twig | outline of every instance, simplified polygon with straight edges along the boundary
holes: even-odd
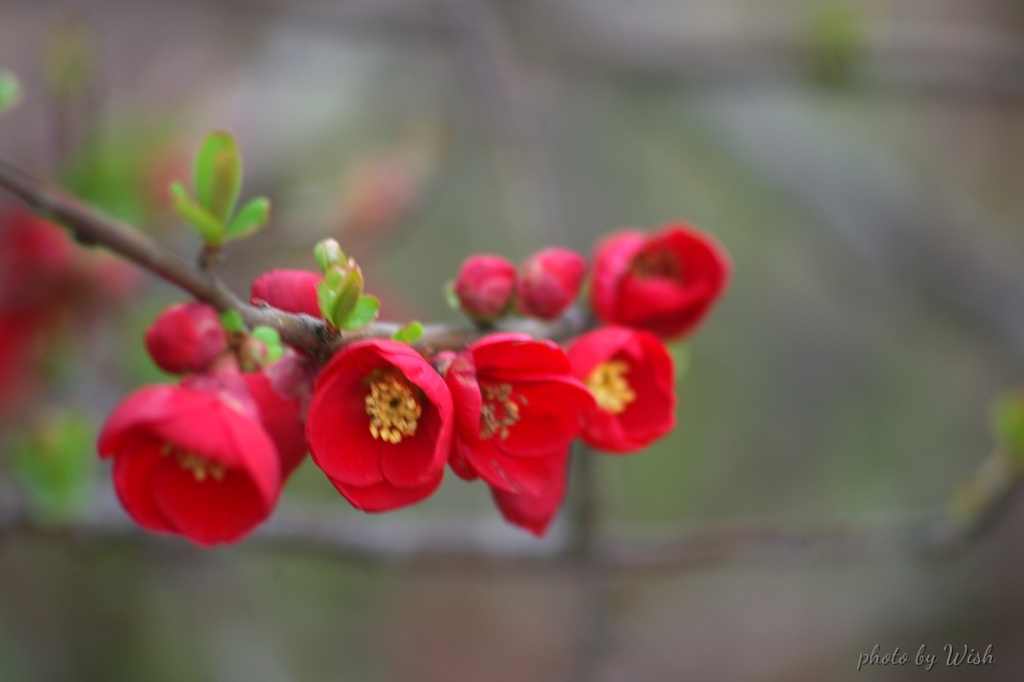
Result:
[[[94,209],[54,188],[32,178],[0,159],[0,187],[35,211],[67,226],[78,241],[88,245],[98,244],[108,248],[221,311],[237,310],[250,327],[262,325],[276,328],[284,341],[322,358],[328,357],[348,343],[365,338],[390,338],[402,325],[398,323],[378,322],[354,332],[340,332],[327,326],[323,321],[304,314],[293,314],[265,306],[260,307],[246,304],[211,273],[204,273],[180,256],[168,250],[141,232],[104,216]],[[512,320],[495,326],[495,330],[516,331],[558,340],[568,338],[584,330],[588,320],[579,310],[573,309],[549,324],[526,320]],[[426,349],[457,349],[486,333],[476,327],[457,328],[444,325],[424,325],[425,331],[417,346]]]

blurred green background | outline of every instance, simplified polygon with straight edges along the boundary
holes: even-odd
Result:
[[[842,524],[894,524],[941,506],[992,448],[987,411],[994,395],[1018,383],[1024,363],[1024,44],[1024,12],[1014,0],[729,1],[413,0],[6,0],[0,7],[0,65],[21,77],[25,100],[0,118],[0,156],[38,175],[57,179],[186,255],[197,240],[170,217],[161,198],[169,178],[187,178],[189,159],[208,129],[233,130],[246,160],[245,196],[266,195],[275,203],[272,228],[230,249],[224,278],[239,293],[270,266],[313,269],[312,244],[332,235],[357,257],[387,319],[459,320],[445,305],[441,288],[469,253],[494,252],[518,261],[557,235],[584,253],[609,230],[687,220],[716,235],[735,259],[731,291],[688,345],[675,434],[640,455],[599,461],[604,521],[612,528],[698,528],[712,522],[752,520],[800,530]],[[579,581],[569,574],[382,569],[237,547],[203,551],[176,540],[144,545],[0,534],[0,681],[564,680],[578,670],[580,620],[588,613]],[[1023,509],[1015,503],[994,533],[954,564],[897,560],[830,566],[772,563],[711,566],[673,576],[613,581],[596,680],[902,680],[927,674],[917,666],[856,668],[858,654],[872,651],[992,647],[997,664],[980,669],[935,666],[928,679],[1024,679]],[[136,298],[75,321],[44,377],[0,423],[3,477],[11,484],[19,455],[61,420],[72,423],[79,449],[88,450],[104,416],[126,391],[160,376],[143,354],[141,330],[178,292],[147,275]],[[449,477],[438,496],[393,518],[498,518],[485,489]],[[291,483],[285,498],[320,500],[327,515],[357,516],[308,463]],[[86,498],[106,495],[106,470],[100,466]]]

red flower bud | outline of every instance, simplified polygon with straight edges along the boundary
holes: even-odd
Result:
[[[546,487],[551,475],[551,458],[563,456],[572,440],[580,433],[583,417],[593,409],[593,399],[582,384],[569,375],[569,363],[563,351],[554,343],[534,340],[523,334],[494,334],[470,345],[456,357],[445,375],[455,404],[456,431],[450,466],[461,477],[470,480],[479,476],[492,486],[513,493],[539,495]]]
[[[151,530],[184,535],[201,546],[237,541],[268,517],[277,500],[281,485],[281,465],[272,439],[260,423],[251,401],[189,385],[165,386],[144,387],[128,396],[112,413],[99,436],[98,446],[101,457],[113,459],[114,488],[126,511],[140,525]]]
[[[517,306],[520,312],[526,315],[543,319],[552,319],[558,316],[573,303],[580,289],[586,270],[586,263],[582,256],[571,250],[562,248],[549,248],[534,254],[519,266],[516,282]]]
[[[462,310],[469,316],[475,319],[485,321],[501,316],[508,306],[512,298],[515,284],[515,266],[507,260],[496,255],[473,255],[463,262],[453,286],[454,292],[458,299]]]
[[[423,357],[409,346],[395,341],[373,339],[350,344],[334,356],[322,371],[316,383],[306,422],[306,435],[314,462],[321,468],[341,494],[356,508],[370,513],[407,506],[425,499],[439,487],[451,445],[452,427],[452,401],[444,381]]]
[[[595,399],[596,409],[584,426],[582,437],[585,443],[597,449],[618,453],[628,453],[642,448],[671,431],[675,425],[675,407],[674,376],[672,359],[661,341],[652,334],[619,327],[603,327],[579,337],[566,349],[573,375],[582,380]]]
[[[492,496],[502,515],[509,523],[525,529],[538,537],[543,536],[562,504],[566,491],[568,460],[568,452],[564,447],[541,459],[549,463],[549,469],[546,475],[544,484],[536,495],[510,493],[491,486]]]
[[[262,302],[286,312],[304,313],[317,318],[321,317],[317,296],[317,285],[323,278],[318,274],[309,271],[276,269],[263,274],[251,284],[251,301],[255,306]]]
[[[717,241],[687,225],[679,223],[667,225],[659,232],[649,235],[633,230],[616,233],[603,240],[597,247],[593,263],[591,301],[595,313],[603,322],[648,330],[664,338],[675,338],[686,334],[699,323],[726,288],[730,272],[728,256]]]
[[[168,307],[154,322],[145,333],[145,344],[151,357],[161,369],[174,374],[200,373],[227,349],[227,339],[216,310],[208,305],[200,303],[182,303]]]

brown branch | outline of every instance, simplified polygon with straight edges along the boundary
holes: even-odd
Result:
[[[102,245],[220,311],[237,310],[250,328],[261,325],[275,328],[285,342],[305,350],[323,359],[328,357],[348,343],[364,338],[390,338],[402,325],[397,323],[378,322],[354,332],[340,332],[310,315],[289,313],[266,306],[250,306],[228,289],[215,275],[208,254],[200,258],[206,273],[138,230],[111,219],[55,188],[32,178],[7,162],[0,160],[0,187],[34,211],[65,225],[80,243],[91,245]],[[441,325],[425,325],[423,338],[415,345],[430,350],[457,349],[491,331],[517,331],[540,337],[561,340],[584,331],[588,322],[580,310],[572,309],[560,318],[548,323],[526,320],[510,320],[486,329],[473,327],[457,328]]]

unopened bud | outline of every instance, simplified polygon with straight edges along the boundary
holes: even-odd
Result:
[[[586,270],[586,263],[583,257],[571,250],[562,248],[549,248],[533,255],[521,264],[518,271],[516,281],[517,306],[520,312],[526,315],[543,319],[552,319],[558,316],[570,306],[578,295]]]
[[[506,259],[492,255],[483,254],[469,257],[463,263],[453,284],[453,291],[463,312],[476,320],[485,321],[500,317],[507,309],[514,293],[515,281],[515,266]]]
[[[145,344],[151,357],[161,369],[174,374],[200,373],[227,349],[227,339],[216,310],[208,305],[200,303],[181,303],[167,308],[154,322],[145,334]]]

